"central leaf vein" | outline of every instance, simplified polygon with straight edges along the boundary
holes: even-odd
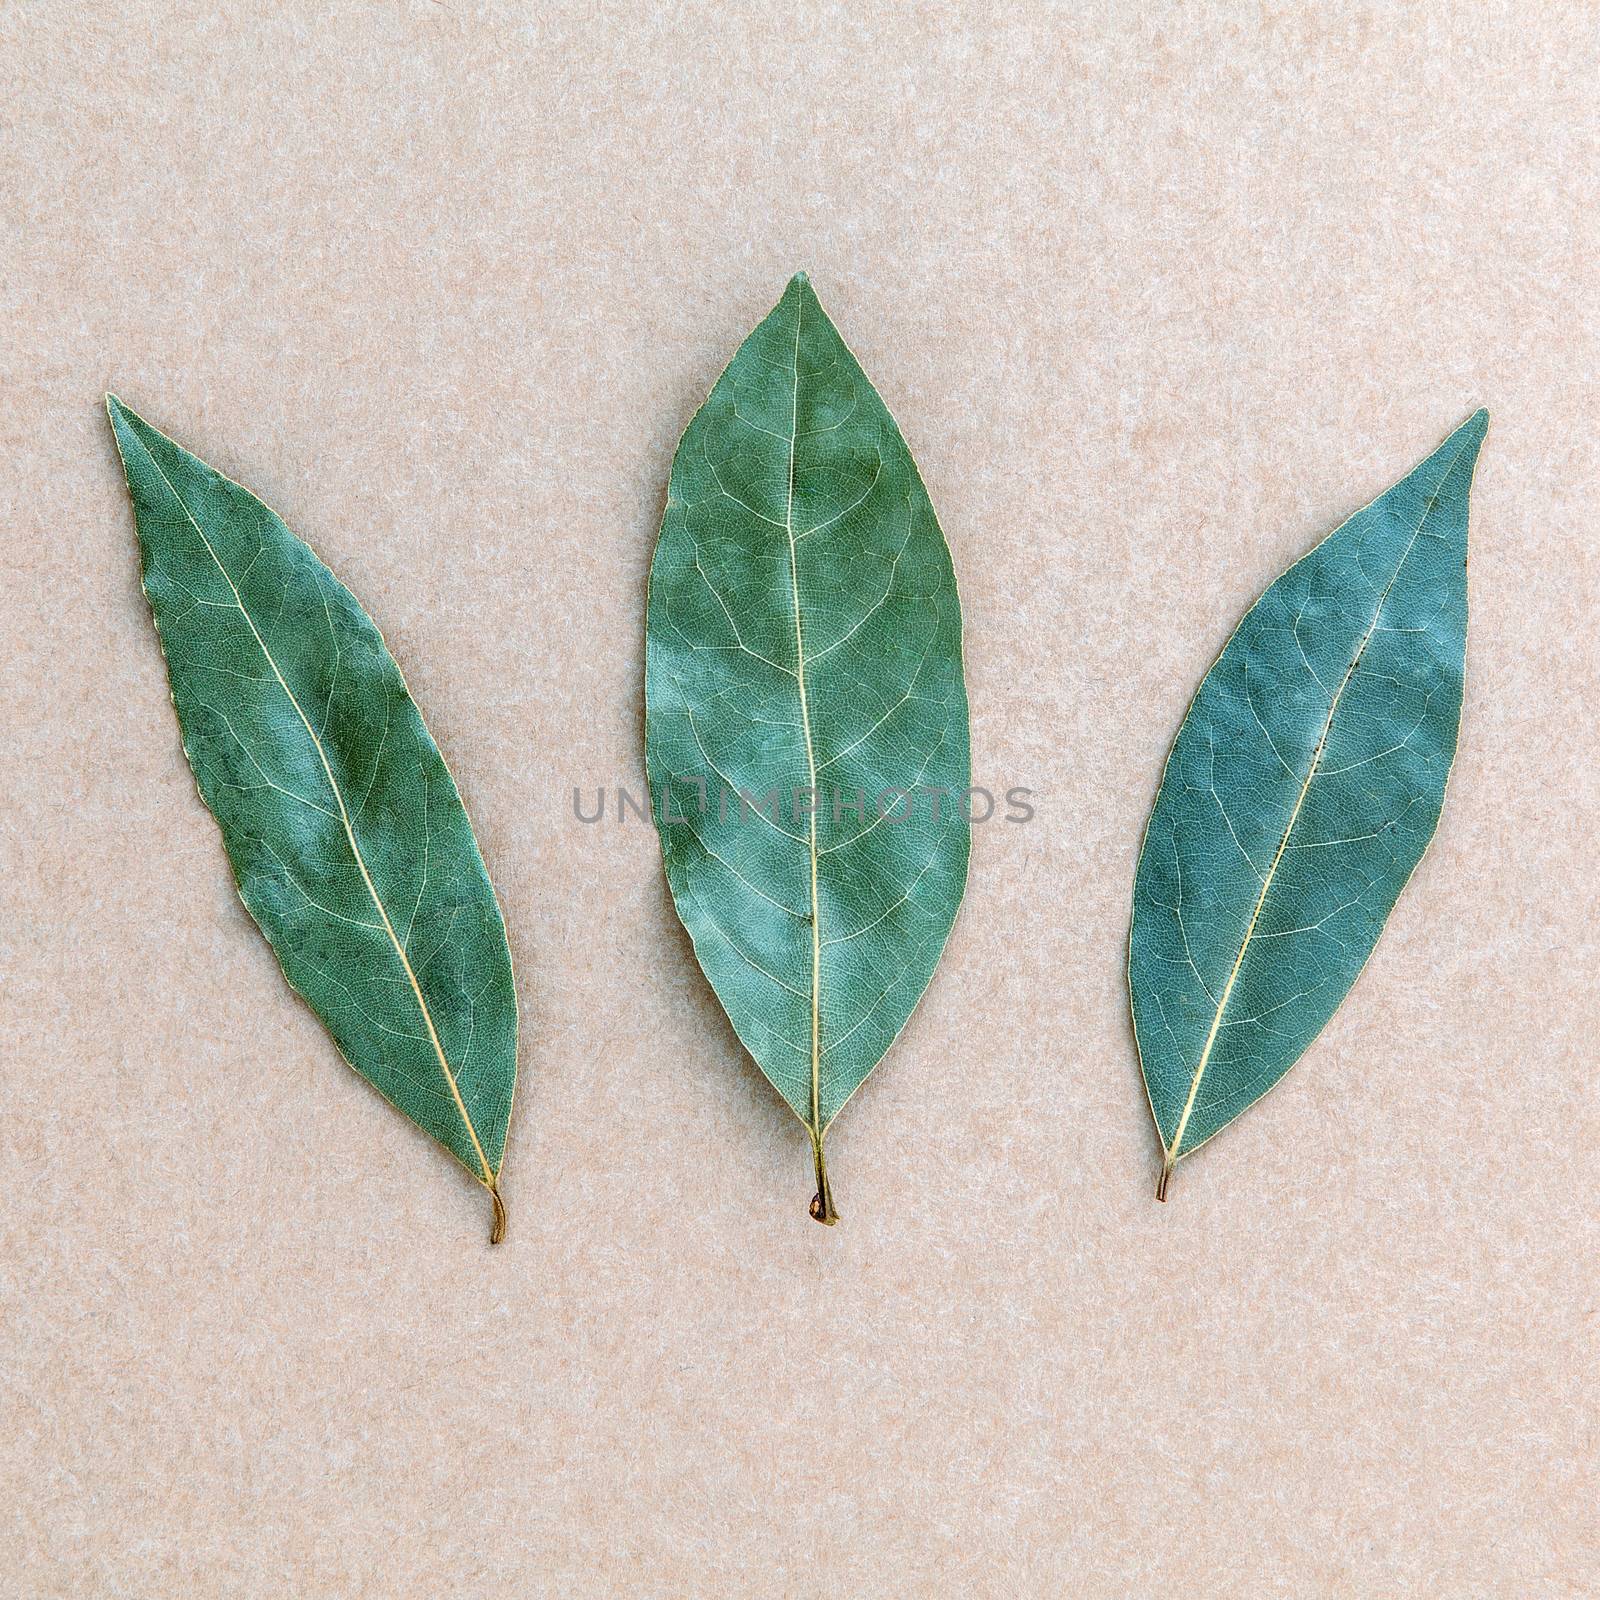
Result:
[[[1182,1143],[1238,977],[1254,938],[1274,880],[1285,855],[1314,780],[1318,777],[1339,706],[1381,621],[1388,597],[1406,564],[1466,446],[1462,445],[1451,459],[1425,503],[1401,555],[1377,599],[1372,617],[1355,647],[1337,689],[1333,692],[1322,728],[1274,856],[1265,875],[1236,956],[1220,996],[1190,1084],[1188,1094],[1166,1154],[1168,1169],[1179,1157]],[[1349,769],[1333,769],[1329,776]],[[1272,737],[1262,725],[1270,745]]]
[[[816,794],[817,770],[806,683],[806,664],[794,515],[800,348],[804,297],[797,294],[791,380],[791,426],[788,443],[788,463],[785,518],[794,613],[797,685],[810,791],[809,835],[808,846],[811,943],[812,948],[810,1010],[810,1130],[814,1142],[820,1143],[822,1132],[820,1097],[820,992],[821,938],[818,896],[818,848]]]
[[[335,801],[347,842],[389,940],[405,974],[427,1031],[427,1035],[482,1171],[482,1181],[492,1189],[497,1175],[488,1161],[441,1042],[420,983],[373,880],[357,840],[346,803],[323,744],[283,674],[244,603],[238,587],[205,532],[159,460],[147,449],[147,456],[230,589],[233,602],[316,751]]]

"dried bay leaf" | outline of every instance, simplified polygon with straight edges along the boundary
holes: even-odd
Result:
[[[1465,662],[1469,488],[1488,419],[1480,410],[1405,478],[1335,530],[1269,587],[1242,620],[1195,696],[1168,758],[1137,866],[1129,950],[1129,985],[1137,1048],[1164,1155],[1158,1198],[1165,1198],[1173,1167],[1266,1093],[1307,1049],[1353,984],[1436,827],[1457,742]]]
[[[901,432],[801,274],[741,346],[681,438],[648,585],[646,768],[671,892],[700,964],[745,1047],[809,1132],[817,1184],[810,1214],[823,1223],[837,1220],[822,1149],[828,1127],[897,1037],[930,979],[961,901],[969,858],[969,743],[959,603],[949,551]]]
[[[495,1242],[506,1222],[498,1185],[516,1077],[517,1007],[503,919],[456,787],[377,628],[348,591],[270,509],[108,396],[107,405],[135,510],[144,588],[162,645],[185,751],[204,801],[219,824],[241,898],[273,948],[288,981],[324,1022],[347,1061],[396,1107],[452,1154],[493,1197]]]

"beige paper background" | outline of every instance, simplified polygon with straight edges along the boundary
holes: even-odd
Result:
[[[0,8],[0,477],[6,784],[0,888],[0,1591],[30,1596],[1553,1596],[1596,1592],[1596,776],[1600,28],[1589,5],[813,6],[89,5],[49,2]],[[977,778],[1039,791],[1035,824],[978,828],[967,903],[925,1003],[830,1140],[842,1226],[813,1227],[804,1136],[737,1048],[670,912],[651,830],[577,824],[571,787],[639,783],[643,585],[674,441],[723,361],[803,265],[906,430],[963,580]],[[523,1077],[507,1160],[511,1239],[491,1254],[485,1196],[342,1065],[244,915],[180,754],[100,396],[108,387],[269,500],[316,545],[383,626],[464,789],[507,911],[525,1012]],[[1192,690],[1243,608],[1283,565],[1410,466],[1481,401],[1495,414],[1473,501],[1471,673],[1462,752],[1438,839],[1346,1007],[1286,1085],[1181,1171],[1165,1208],[1124,1004],[1123,946],[1134,853],[1167,747]]]

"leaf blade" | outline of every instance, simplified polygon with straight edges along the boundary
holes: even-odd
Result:
[[[1264,591],[1244,617],[1199,688],[1172,747],[1140,850],[1129,939],[1129,984],[1136,1043],[1164,1158],[1160,1197],[1173,1167],[1260,1098],[1298,1061],[1352,986],[1437,825],[1458,735],[1466,640],[1466,538],[1471,479],[1488,420],[1480,409],[1402,480],[1336,529]],[[1212,914],[1209,925],[1191,920],[1198,908]]]
[[[897,1036],[931,977],[964,889],[970,835],[957,797],[971,782],[959,604],[949,552],[903,436],[801,274],[741,346],[679,442],[651,573],[647,633],[647,770],[670,888],[700,964],[744,1045],[811,1135],[818,1168],[820,1217],[832,1220],[820,1147],[827,1129]],[[874,805],[887,789],[922,787],[949,795],[891,822]],[[735,804],[698,810],[684,780]],[[802,813],[787,802],[798,790],[821,803]]]
[[[269,508],[108,396],[107,409],[134,505],[144,587],[162,645],[184,747],[202,798],[218,823],[241,898],[272,947],[286,978],[328,1028],[345,1059],[406,1116],[443,1146],[495,1199],[497,1237],[504,1227],[498,1184],[515,1084],[517,1008],[503,918],[453,781],[378,630],[351,594]]]

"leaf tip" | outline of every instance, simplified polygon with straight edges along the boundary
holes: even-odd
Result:
[[[143,425],[143,419],[131,407],[112,391],[107,391],[105,395],[105,406],[108,419],[119,439],[122,432],[135,430],[136,425]]]
[[[104,399],[107,420],[112,432],[113,441],[125,473],[129,470],[127,465],[129,448],[127,436],[131,433],[131,411],[114,392],[106,391]]]
[[[790,281],[790,288],[803,288],[809,286],[809,274],[803,269],[794,273]]]
[[[1461,440],[1464,445],[1470,445],[1474,450],[1483,442],[1491,419],[1487,408],[1480,406],[1457,428],[1453,437]]]

